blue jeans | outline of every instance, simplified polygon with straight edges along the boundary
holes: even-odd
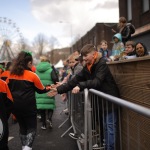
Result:
[[[106,113],[105,119],[104,121],[105,137],[106,150],[114,150],[115,148],[116,137],[116,133],[117,117],[117,113],[115,110],[114,112]]]

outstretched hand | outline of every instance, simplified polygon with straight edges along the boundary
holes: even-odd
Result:
[[[52,84],[51,87],[52,88],[56,88],[61,85],[61,82],[56,82],[56,84]]]
[[[55,88],[51,88],[51,91],[47,93],[48,96],[53,97],[58,94],[57,89]]]
[[[80,92],[80,87],[77,86],[73,88],[72,93],[76,94],[76,93]]]
[[[114,33],[115,33],[117,32],[113,29],[110,30]]]

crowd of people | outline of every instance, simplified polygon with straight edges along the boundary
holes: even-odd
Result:
[[[22,146],[22,150],[32,150],[32,146],[36,135],[37,123],[37,111],[41,117],[42,126],[41,127],[42,130],[46,130],[47,127],[52,128],[52,120],[54,109],[56,108],[55,101],[55,95],[61,94],[63,100],[67,100],[67,92],[70,91],[75,94],[82,91],[86,88],[88,89],[92,88],[105,93],[118,97],[120,96],[118,88],[106,62],[116,61],[133,58],[146,56],[148,53],[146,46],[140,42],[135,43],[131,38],[131,35],[135,32],[135,28],[131,23],[127,23],[125,17],[120,17],[118,26],[119,30],[118,32],[113,30],[114,34],[112,38],[113,42],[112,50],[108,49],[107,41],[105,40],[100,41],[100,45],[96,46],[92,44],[86,44],[80,51],[76,51],[68,57],[68,58],[64,63],[64,67],[59,74],[60,76],[58,80],[58,73],[55,69],[51,64],[46,56],[40,56],[40,63],[35,67],[33,67],[33,59],[32,54],[28,51],[24,50],[20,52],[13,62],[7,63],[6,68],[2,65],[0,65],[0,85],[0,120],[2,123],[5,132],[2,137],[0,134],[0,150],[8,150],[8,119],[11,113],[13,114],[19,125],[19,134]],[[117,110],[116,108],[114,112],[108,112],[104,117],[107,135],[105,140],[106,148],[108,150],[114,150],[114,143],[116,138]],[[112,124],[112,118],[116,120]]]
[[[106,62],[117,61],[128,59],[134,59],[138,57],[143,57],[148,55],[148,51],[145,45],[141,42],[136,42],[132,40],[131,35],[135,32],[135,28],[134,27],[131,23],[127,23],[125,18],[124,17],[120,17],[118,26],[119,30],[117,34],[116,31],[112,30],[115,34],[112,38],[113,42],[113,46],[112,49],[108,49],[107,41],[105,40],[100,41],[100,46],[99,44],[96,48],[93,44],[86,44],[80,51],[80,56],[77,57],[83,61],[79,63],[81,63],[83,67],[83,69],[72,78],[69,80],[64,84],[58,84],[54,86],[48,94],[50,96],[54,96],[57,94],[61,94],[65,93],[69,91],[72,91],[72,93],[77,93],[81,91],[86,88],[90,89],[91,88],[96,89],[103,92],[114,96],[119,97],[119,91],[111,74]],[[105,126],[106,140],[105,138],[106,149],[110,150],[114,150],[114,148],[116,136],[117,117],[117,110],[113,112],[109,112],[104,118],[105,122]],[[78,138],[76,134],[72,133],[68,134],[74,139]],[[66,68],[67,68],[65,64],[65,67],[64,74],[67,74]],[[93,147],[93,149],[97,149],[101,147]],[[68,64],[69,62],[69,57],[68,59]],[[112,120],[114,121],[112,124]]]
[[[7,123],[6,123],[8,118],[9,118],[7,114],[8,114],[7,110],[11,111],[12,114],[15,115],[17,121],[19,125],[19,134],[23,150],[30,150],[32,149],[32,145],[36,135],[37,123],[37,112],[36,97],[35,92],[39,93],[40,94],[48,92],[50,90],[50,86],[44,86],[37,74],[35,73],[31,70],[33,65],[33,58],[31,53],[27,51],[21,51],[13,62],[10,70],[5,77],[6,82],[9,88],[10,92],[8,90],[7,86],[1,87],[0,100],[3,105],[0,104],[2,113],[4,116],[0,118],[2,122],[2,127],[4,128]],[[7,150],[9,149],[7,145],[8,137],[8,133],[6,132],[7,133],[2,133],[2,136],[0,140],[0,149],[3,150]],[[13,103],[12,108],[10,108],[10,104],[8,102],[8,97],[9,99],[12,95],[12,99],[11,99]],[[2,73],[1,77],[4,74]],[[9,94],[8,96],[5,94]],[[7,91],[7,93],[4,92]]]
[[[127,23],[126,18],[124,17],[120,17],[119,20],[118,27],[119,31],[118,32],[113,29],[112,28],[112,33],[113,31],[114,35],[112,38],[113,45],[111,49],[109,50],[108,48],[107,41],[103,40],[99,43],[101,44],[97,46],[98,52],[99,50],[100,54],[101,52],[104,59],[105,57],[106,61],[116,61],[121,60],[134,58],[138,57],[142,57],[148,55],[148,51],[144,43],[140,42],[136,42],[132,40],[131,35],[134,34],[135,30],[134,26],[130,23]]]

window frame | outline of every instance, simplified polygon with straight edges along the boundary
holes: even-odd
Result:
[[[150,1],[149,0],[145,1],[147,0],[142,0],[142,13],[146,13],[146,12],[150,11]],[[148,6],[148,9],[146,10],[144,10],[144,6]],[[146,4],[147,1],[149,3],[147,4]],[[144,3],[144,2],[145,2],[145,3]]]
[[[127,20],[130,21],[132,20],[132,0],[127,0]]]

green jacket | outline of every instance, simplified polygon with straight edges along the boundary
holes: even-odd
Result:
[[[39,77],[44,86],[53,84],[53,82],[51,76],[52,68],[49,62],[40,62],[36,67],[36,73]],[[37,109],[54,109],[55,107],[55,99],[56,98],[52,97],[47,96],[47,93],[41,94],[36,93],[36,101]]]

